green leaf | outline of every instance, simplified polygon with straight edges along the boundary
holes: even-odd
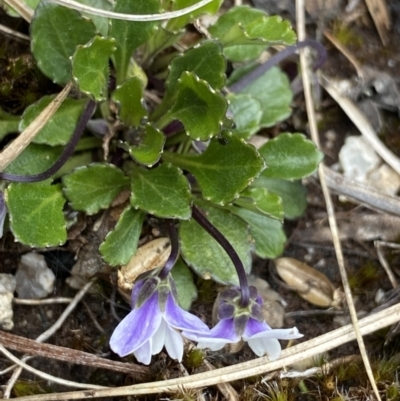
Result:
[[[8,113],[4,111],[0,108],[0,140],[6,136],[8,134],[14,132],[18,132],[19,128],[19,125],[20,117]]]
[[[32,51],[39,67],[43,73],[59,84],[65,84],[72,78],[70,58],[78,45],[82,45],[88,42],[95,34],[95,27],[91,21],[82,17],[77,11],[48,2],[42,1],[37,8],[31,26],[31,34],[32,40],[31,45]]]
[[[83,46],[78,46],[72,58],[72,74],[74,79],[77,83],[80,91],[90,96],[96,101],[104,101],[107,97],[107,91],[109,72],[108,62],[111,55],[116,50],[115,41],[112,37],[108,39],[97,36]]]
[[[246,144],[244,140],[225,131],[220,138],[213,138],[205,152],[200,155],[187,155],[165,152],[164,151],[163,158],[177,165],[184,170],[187,170],[193,174],[198,182],[204,198],[214,203],[225,204],[236,198],[240,192],[244,190],[260,173],[265,165],[263,160],[256,150],[252,145]]]
[[[209,28],[209,33],[215,38],[219,39],[224,47],[224,54],[230,60],[236,62],[241,62],[253,60],[259,57],[265,48],[272,45],[287,45],[294,44],[296,40],[296,36],[290,25],[290,23],[277,16],[269,17],[262,11],[246,6],[241,6],[232,8],[222,15],[214,25]]]
[[[179,80],[184,72],[191,72],[195,74],[202,80],[207,81],[210,86],[214,89],[221,89],[225,84],[225,76],[226,64],[225,59],[222,54],[222,46],[216,41],[203,41],[200,45],[188,50],[182,55],[177,56],[172,60],[168,77],[165,84],[168,92],[172,93],[177,89]]]
[[[257,213],[271,217],[282,221],[284,216],[282,199],[277,195],[270,192],[265,188],[257,187],[259,188],[249,188],[241,193],[239,198],[235,200],[235,204]]]
[[[304,135],[296,133],[294,134],[284,133],[269,141],[259,149],[260,154],[264,157],[268,167],[263,173],[264,177],[279,178],[290,180],[302,178],[311,174],[315,171],[323,158],[323,154],[318,150],[313,142],[307,139]]]
[[[86,104],[86,100],[82,99],[81,100],[66,98],[59,108],[46,124],[32,142],[40,144],[45,144],[53,146],[60,145],[64,145],[68,143],[74,131],[80,116]],[[19,128],[22,131],[29,126],[36,117],[48,106],[55,96],[51,95],[52,96],[45,96],[35,103],[27,107],[23,113]]]
[[[193,11],[180,17],[171,19],[172,20],[168,21],[167,28],[168,30],[175,31],[184,27],[189,23],[197,18],[201,15],[207,13],[212,15],[217,13],[220,7],[224,0],[213,0],[204,6]],[[180,10],[188,7],[198,3],[198,0],[172,0],[172,11]]]
[[[262,113],[261,105],[259,101],[249,95],[242,95],[232,95],[226,96],[230,103],[229,106],[228,113],[231,114],[236,126],[233,132],[239,135],[245,139],[248,139],[260,129],[260,124]]]
[[[5,197],[10,218],[10,228],[14,235],[15,239],[24,244],[34,247],[39,247],[58,246],[64,244],[67,238],[66,226],[63,211],[63,207],[65,200],[62,194],[62,190],[61,185],[51,185],[50,179],[42,182],[26,184],[27,183],[13,183],[8,186],[5,193]]]
[[[85,17],[91,19],[96,28],[97,32],[103,37],[107,37],[108,32],[109,28],[109,19],[107,18],[94,15],[85,13],[81,13]],[[97,8],[102,10],[111,11],[112,7],[112,3],[107,0],[75,0],[80,3]]]
[[[263,187],[280,196],[283,203],[284,217],[288,219],[293,219],[302,216],[307,206],[307,201],[306,197],[307,193],[306,188],[302,185],[301,181],[290,181],[279,179],[268,178],[261,175],[252,184],[253,187]]]
[[[159,22],[155,21],[143,22],[139,22],[119,20],[114,19],[111,23],[111,28],[108,36],[115,38],[117,42],[117,49],[114,56],[114,62],[117,73],[117,84],[120,84],[123,80],[127,78],[127,73],[131,58],[135,49],[146,42],[154,33]],[[135,14],[153,14],[160,12],[160,4],[158,0],[117,0],[113,11],[118,13]]]
[[[182,255],[185,261],[197,274],[206,279],[211,279],[223,284],[227,284],[238,285],[238,277],[234,266],[227,254],[223,249],[198,223],[192,219],[188,221],[182,221],[179,228]],[[252,260],[251,257],[253,246],[252,240],[248,233],[247,226],[245,222],[228,211],[201,205],[208,219],[226,238],[234,248],[238,254],[248,274],[250,272]]]
[[[193,301],[197,298],[197,288],[193,281],[193,277],[191,272],[189,269],[181,259],[178,259],[177,263],[176,263],[171,271],[171,274],[174,280],[176,286],[178,301],[179,306],[184,309],[189,310]]]
[[[230,210],[249,224],[250,228],[250,232],[256,243],[255,248],[256,255],[262,258],[275,258],[282,254],[286,240],[286,237],[283,228],[282,223],[275,219],[255,213],[249,210],[243,208],[231,207]]]
[[[290,105],[292,101],[292,94],[287,76],[278,69],[279,68],[274,67],[240,91],[241,94],[248,94],[259,101],[263,112],[260,122],[260,127],[268,127],[272,126],[288,117],[291,113]]]
[[[23,175],[29,175],[38,174],[44,172],[54,164],[61,154],[63,149],[62,147],[53,147],[31,143],[5,170],[7,173]]]
[[[189,184],[181,170],[168,163],[164,163],[157,167],[149,170],[139,168],[135,169],[132,176],[132,188],[131,203],[135,208],[139,208],[159,217],[166,218],[171,218],[188,219],[191,215],[191,196]]]
[[[186,132],[192,139],[205,141],[219,133],[221,129],[222,124],[227,108],[227,101],[223,96],[215,92],[206,81],[199,79],[194,73],[184,72],[178,81],[177,92],[173,106],[165,116],[158,123],[158,125],[165,126],[175,119],[181,121],[185,128]]]
[[[143,212],[135,210],[128,206],[121,215],[114,230],[108,233],[103,243],[100,245],[99,250],[105,261],[112,266],[123,265],[127,264],[136,251],[138,242],[141,232],[144,216]]]
[[[85,211],[87,215],[92,215],[103,209],[109,207],[113,200],[120,192],[129,187],[129,180],[124,173],[113,165],[104,163],[95,163],[88,166],[78,168],[70,174],[63,177],[64,191],[65,195],[70,202],[72,207],[76,210]]]
[[[132,77],[122,82],[122,84],[118,86],[112,95],[112,99],[119,104],[120,108],[119,118],[128,126],[132,126],[136,127],[140,125],[143,118],[148,115],[143,95],[143,84],[139,77]]]
[[[129,148],[129,152],[133,159],[139,163],[151,167],[158,162],[161,156],[163,149],[165,141],[165,135],[159,130],[154,127],[150,123],[145,125],[143,136],[140,143],[136,146],[132,146]]]

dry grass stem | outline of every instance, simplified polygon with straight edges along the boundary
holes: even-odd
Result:
[[[14,400],[21,401],[41,401],[70,400],[106,397],[119,397],[143,394],[157,394],[167,392],[177,392],[181,388],[188,389],[206,387],[226,382],[244,379],[253,376],[260,375],[277,370],[305,359],[311,358],[354,340],[355,336],[353,325],[350,324],[282,351],[280,358],[272,362],[266,356],[246,362],[223,368],[186,377],[168,380],[102,390],[80,391],[19,397]],[[360,333],[366,335],[398,322],[400,318],[400,303],[359,320]]]
[[[0,32],[1,32],[12,37],[16,39],[19,39],[25,41],[30,41],[30,37],[26,35],[19,33],[19,32],[9,28],[8,27],[3,25],[4,24],[0,24]]]
[[[389,40],[387,31],[391,28],[391,24],[389,12],[386,4],[385,0],[365,0],[369,11],[373,19],[383,45],[387,45]]]
[[[91,280],[76,294],[72,301],[67,307],[54,324],[47,330],[39,336],[36,340],[38,342],[44,342],[54,334],[63,324],[67,318],[75,308],[80,301],[93,284],[95,280]],[[4,391],[3,398],[6,399],[10,398],[11,391],[15,383],[22,371],[22,365],[18,364],[21,365],[16,369],[11,377],[8,382],[6,387]],[[22,364],[27,360],[28,356],[24,356],[21,361]]]
[[[377,241],[374,241],[375,248],[376,246],[378,258],[388,277],[391,283],[393,288],[397,288],[398,286],[397,280],[384,255],[382,249],[384,246],[387,247],[391,247],[396,249],[400,249],[400,244],[390,243],[383,241],[376,240]]]
[[[318,169],[319,177],[327,209],[329,224],[332,235],[335,251],[347,304],[349,310],[361,356],[369,379],[377,399],[381,400],[367,353],[364,341],[360,332],[356,309],[355,308],[346,270],[345,265],[333,203],[325,178],[323,165],[323,161]],[[317,125],[312,96],[309,75],[309,67],[307,53],[301,50],[300,59],[304,91],[311,136],[316,145],[320,148]],[[297,31],[299,41],[306,40],[305,25],[305,17],[304,0],[297,0],[296,5]]]
[[[157,14],[145,14],[139,15],[118,13],[97,8],[85,5],[73,0],[50,0],[54,3],[73,9],[77,10],[83,13],[100,16],[113,19],[118,19],[128,21],[152,21],[165,20],[175,18],[191,13],[191,12],[200,8],[211,2],[213,0],[202,0],[195,4],[189,7],[184,8],[176,11]]]
[[[394,196],[388,195],[366,186],[358,182],[345,177],[341,174],[335,172],[326,166],[323,166],[324,173],[327,184],[331,189],[340,194],[344,195],[369,208],[377,211],[387,213],[393,215],[400,216],[400,205],[399,198]]]
[[[13,303],[22,305],[35,306],[41,305],[52,304],[51,305],[59,303],[69,303],[74,299],[72,298],[68,298],[60,297],[58,298],[38,299],[27,299],[13,298]]]
[[[30,366],[23,362],[8,351],[0,343],[0,351],[9,359],[16,364],[22,369],[22,368],[46,380],[66,386],[71,387],[86,389],[103,389],[108,387],[95,385],[78,383],[67,380],[61,379],[46,373],[38,370]]]
[[[32,8],[25,4],[25,2],[20,0],[4,0],[4,2],[12,8],[24,19],[29,23],[30,23],[33,17],[34,12]]]
[[[13,160],[19,156],[22,152],[31,142],[47,122],[54,114],[58,109],[70,91],[73,85],[71,81],[65,87],[53,100],[35,119],[13,142],[0,153],[0,171],[3,171]]]
[[[374,149],[388,165],[392,167],[400,175],[400,159],[384,145],[377,136],[373,128],[367,119],[357,106],[349,99],[341,94],[337,83],[320,73],[319,80],[320,83],[329,94],[338,104],[352,121],[368,141]]]

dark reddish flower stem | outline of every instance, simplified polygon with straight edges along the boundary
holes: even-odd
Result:
[[[45,180],[49,178],[57,172],[65,163],[73,153],[76,146],[88,122],[92,116],[96,108],[96,104],[93,100],[89,100],[80,118],[73,134],[69,142],[65,147],[59,158],[57,160],[49,169],[42,173],[37,174],[28,176],[0,172],[0,178],[8,181],[17,182],[23,182],[28,183],[37,182]]]
[[[226,238],[205,216],[197,207],[193,205],[192,208],[192,216],[196,222],[202,226],[221,246],[228,255],[233,263],[235,267],[239,280],[241,291],[241,306],[245,307],[248,306],[250,297],[248,283],[246,273],[242,262],[239,256],[231,244]]]
[[[180,247],[177,229],[173,220],[167,219],[165,222],[170,240],[171,246],[171,252],[168,259],[163,268],[159,274],[160,279],[165,279],[168,275],[173,267],[176,263],[180,253]]]

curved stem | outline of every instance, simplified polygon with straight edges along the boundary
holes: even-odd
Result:
[[[57,160],[49,169],[44,172],[38,174],[32,175],[27,176],[0,172],[0,179],[2,179],[14,182],[22,182],[29,183],[41,181],[45,180],[49,178],[53,175],[62,167],[72,154],[88,122],[92,116],[96,108],[96,104],[93,100],[89,100],[80,118],[73,134],[69,142],[65,147],[59,158]]]
[[[217,241],[228,255],[233,263],[235,267],[239,280],[241,291],[241,306],[245,307],[248,306],[250,298],[249,289],[248,283],[245,270],[242,262],[239,256],[231,244],[226,238],[205,216],[197,207],[193,205],[192,208],[192,216],[196,221],[199,224]]]
[[[168,219],[164,221],[167,227],[168,235],[170,239],[171,245],[171,252],[166,263],[163,268],[159,274],[159,278],[164,279],[167,277],[174,265],[175,265],[180,253],[180,247],[177,229],[173,220]]]
[[[238,92],[242,90],[250,84],[261,76],[270,69],[291,55],[295,53],[300,49],[306,47],[311,47],[315,49],[318,54],[318,58],[313,67],[314,71],[318,69],[325,63],[327,56],[326,50],[322,44],[314,40],[305,40],[296,44],[295,46],[290,46],[281,51],[270,58],[267,61],[256,68],[237,82],[230,86],[228,90],[232,92]]]

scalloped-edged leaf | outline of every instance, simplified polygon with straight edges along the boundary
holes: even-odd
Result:
[[[287,76],[281,72],[279,68],[274,67],[240,91],[241,94],[247,94],[258,100],[260,102],[263,113],[260,122],[260,127],[269,127],[275,125],[276,123],[285,119],[291,114],[291,109],[290,107],[293,95],[289,83]]]
[[[179,230],[182,255],[185,261],[197,274],[206,279],[212,279],[222,284],[227,284],[238,285],[238,280],[237,273],[231,260],[221,246],[193,219],[181,222]],[[247,226],[245,222],[228,211],[202,205],[202,209],[206,212],[206,216],[213,225],[222,233],[235,249],[239,256],[244,266],[247,273],[249,273],[251,268],[251,253],[253,249],[253,242],[251,237],[248,233]]]
[[[74,79],[77,83],[80,91],[88,95],[96,101],[104,101],[107,97],[107,90],[109,74],[109,59],[116,49],[115,44],[115,39],[111,38],[103,38],[96,35],[91,41],[84,45],[77,46],[76,50],[72,57],[72,74]]]
[[[159,21],[138,22],[132,21],[127,21],[115,19],[111,21],[111,26],[109,36],[115,38],[117,42],[117,49],[113,58],[117,73],[117,84],[120,84],[123,80],[127,78],[127,73],[131,57],[132,57],[134,50],[144,43],[154,34]],[[160,12],[160,4],[159,0],[117,0],[113,10],[114,12],[130,14],[154,14]]]
[[[55,82],[61,84],[67,83],[72,77],[70,58],[73,54],[77,46],[85,44],[95,35],[96,29],[93,23],[88,19],[82,17],[77,11],[48,2],[42,1],[38,6],[31,24],[31,48],[38,65],[42,72]]]
[[[176,286],[177,294],[177,300],[180,307],[186,310],[189,310],[191,306],[193,301],[197,298],[197,288],[194,283],[192,274],[190,270],[182,260],[183,259],[178,259],[177,263],[176,263],[171,271],[171,274],[174,280]]]
[[[67,238],[66,226],[63,211],[63,207],[65,200],[62,194],[62,189],[60,184],[52,185],[50,180],[46,180],[38,183],[13,183],[6,188],[5,197],[9,213],[10,227],[14,235],[15,239],[24,244],[34,247],[39,247],[58,246],[64,244]]]
[[[53,147],[46,145],[41,145],[32,143],[16,158],[10,164],[4,171],[11,174],[28,175],[38,174],[44,172],[54,164],[62,152],[63,148],[59,146]]]
[[[200,187],[204,198],[214,203],[225,204],[231,201],[237,197],[239,193],[249,186],[254,179],[258,176],[265,166],[264,161],[253,146],[248,144],[236,135],[225,132],[218,138],[213,138],[205,152],[199,155],[187,155],[165,152],[163,156],[165,159],[177,165],[184,170],[187,170],[194,175]]]
[[[143,84],[139,77],[132,77],[122,82],[112,94],[112,99],[119,104],[120,108],[119,117],[127,126],[139,126],[143,117],[147,116],[147,111],[143,95]]]
[[[135,169],[132,175],[132,188],[131,203],[135,208],[139,208],[158,217],[167,218],[189,219],[191,215],[191,196],[189,184],[187,180],[180,169],[168,163],[164,163],[159,166],[148,170],[141,168]]]
[[[59,108],[49,120],[34,139],[33,142],[40,144],[46,144],[52,146],[63,145],[67,144],[74,131],[78,121],[87,101],[84,99],[79,100],[75,99],[67,98],[63,102]],[[27,107],[22,116],[19,128],[22,131],[29,126],[32,122],[50,103],[54,99],[54,95],[42,97],[39,101]]]
[[[209,85],[214,89],[221,89],[225,83],[225,79],[226,61],[222,54],[222,48],[219,42],[215,41],[204,41],[199,45],[174,58],[171,63],[169,68],[170,70],[166,83],[167,92],[174,92],[178,85],[178,81],[183,72],[191,72],[197,75],[197,77],[208,82]]]
[[[262,258],[275,258],[282,254],[285,245],[286,239],[282,224],[280,221],[271,218],[267,216],[263,216],[259,214],[243,208],[231,207],[230,210],[250,225],[250,232],[255,241],[255,251],[258,256]]]
[[[128,206],[121,215],[114,230],[108,233],[103,243],[100,245],[99,250],[104,260],[112,266],[123,265],[127,264],[136,251],[138,242],[141,232],[143,221],[145,216],[143,212],[134,209]]]
[[[101,34],[101,36],[106,37],[108,33],[109,27],[109,19],[104,17],[98,16],[92,14],[82,13],[82,15],[92,20],[92,21],[96,28],[97,32]],[[112,3],[107,0],[77,0],[79,3],[98,8],[102,10],[111,11],[112,7]]]
[[[88,166],[76,168],[70,175],[65,175],[62,179],[64,187],[64,192],[72,207],[76,210],[84,211],[87,215],[92,215],[103,209],[108,208],[116,196],[122,191],[129,188],[129,180],[121,170],[110,164],[102,163],[95,163]]]
[[[164,133],[157,129],[148,122],[145,127],[140,143],[136,146],[131,146],[129,149],[130,156],[139,163],[150,167],[157,163],[161,156],[163,149],[165,141],[165,137]]]
[[[323,158],[323,154],[319,151],[313,142],[307,139],[304,135],[296,133],[292,134],[288,133],[284,133],[269,141],[258,150],[264,158],[269,168],[263,172],[264,177],[278,178],[290,180],[303,178],[315,172],[319,164]]]
[[[184,27],[189,23],[203,14],[209,14],[213,15],[217,13],[220,7],[224,0],[213,0],[204,6],[197,9],[191,12],[180,17],[171,19],[166,26],[168,30],[175,31]],[[172,3],[172,10],[174,11],[183,9],[198,3],[198,0],[173,0]]]
[[[234,203],[240,206],[250,210],[254,212],[262,214],[282,221],[284,216],[283,205],[281,197],[269,191],[266,188],[258,187],[256,188],[249,188],[242,192],[239,197]]]
[[[281,17],[275,16],[269,17],[263,11],[254,9],[247,6],[240,6],[232,8],[222,15],[214,25],[209,28],[209,31],[212,36],[220,40],[224,48],[224,54],[230,60],[236,62],[241,62],[253,60],[259,57],[262,51],[268,46],[280,44],[288,45],[294,44],[296,40],[296,36],[288,21],[284,21]]]
[[[260,124],[262,113],[261,105],[259,101],[249,95],[240,95],[232,95],[226,96],[230,103],[229,102],[228,114],[232,115],[232,117],[235,123],[235,129],[232,131],[245,139],[248,139],[260,129]]]
[[[225,98],[221,95],[213,90],[207,82],[198,78],[194,73],[187,72],[183,72],[181,77],[178,81],[177,90],[174,103],[172,107],[159,124],[163,126],[174,120],[180,120],[185,128],[186,133],[194,140],[206,141],[220,132],[223,120],[228,106]]]
[[[6,112],[0,108],[0,140],[6,136],[8,134],[14,132],[18,132],[19,127],[20,117],[18,116],[13,115]]]
[[[307,198],[306,200],[307,191],[300,181],[291,181],[279,179],[268,178],[261,175],[252,183],[252,187],[263,187],[281,197],[283,203],[284,217],[288,219],[293,219],[302,216],[307,206]]]

